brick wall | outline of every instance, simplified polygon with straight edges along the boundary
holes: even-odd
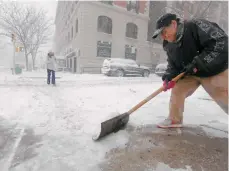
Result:
[[[120,7],[126,8],[127,2],[128,1],[114,1],[114,4]]]
[[[147,1],[139,1],[140,5],[140,7],[139,12],[143,14],[145,13],[145,9],[146,7]]]

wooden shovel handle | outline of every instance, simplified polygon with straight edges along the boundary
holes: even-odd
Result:
[[[131,114],[142,106],[156,96],[164,90],[164,88],[162,85],[159,89],[154,92],[149,96],[143,100],[127,112],[129,114]],[[176,82],[185,75],[184,71],[183,73],[180,73],[179,75],[172,79],[172,81],[175,81]]]

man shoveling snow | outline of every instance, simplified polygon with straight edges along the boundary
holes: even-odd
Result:
[[[228,36],[217,24],[203,19],[195,19],[188,21],[182,21],[174,14],[168,13],[159,18],[157,22],[156,30],[152,38],[156,38],[160,34],[163,41],[163,47],[167,54],[168,58],[168,65],[165,74],[162,76],[164,91],[172,88],[170,100],[169,117],[158,125],[158,127],[163,128],[182,127],[184,106],[185,98],[191,95],[201,84],[205,90],[227,114],[228,112]],[[182,72],[186,72],[185,77],[175,83],[171,79]]]

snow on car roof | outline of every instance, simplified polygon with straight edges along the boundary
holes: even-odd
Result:
[[[115,61],[135,61],[131,59],[119,58],[110,58],[106,60]]]
[[[167,67],[167,63],[161,63],[157,65],[156,68],[161,67]]]

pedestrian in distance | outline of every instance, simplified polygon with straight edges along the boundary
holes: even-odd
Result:
[[[54,87],[55,85],[56,87],[56,75],[55,75],[57,63],[56,62],[56,58],[53,52],[51,50],[47,55],[47,59],[46,64],[47,62],[47,84],[50,85],[50,81]]]

